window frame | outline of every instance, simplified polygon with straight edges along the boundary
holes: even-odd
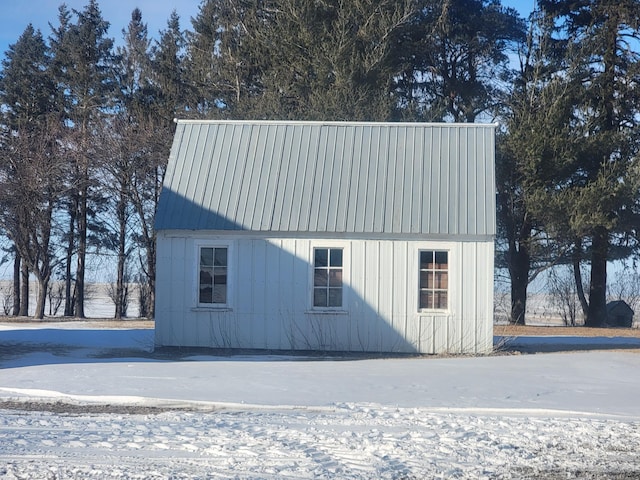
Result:
[[[231,308],[231,300],[233,292],[233,272],[231,267],[234,252],[231,244],[224,242],[219,242],[202,240],[195,242],[194,277],[193,298],[193,302],[197,309],[216,310],[226,310]],[[226,293],[226,298],[224,303],[205,303],[200,301],[200,267],[201,251],[205,248],[226,248],[227,252]]]
[[[349,265],[349,257],[347,245],[341,242],[324,241],[311,244],[309,254],[309,301],[310,311],[318,313],[338,313],[345,312],[348,300],[347,295],[347,290],[345,287],[348,283],[348,272],[347,265]],[[329,257],[331,250],[341,250],[342,252],[341,298],[341,306],[315,306],[315,273],[316,269],[315,258],[315,252],[322,249],[329,250]],[[328,265],[328,270],[331,270],[330,265]],[[330,287],[327,284],[327,291]]]
[[[430,312],[448,312],[451,307],[451,276],[452,268],[451,249],[446,248],[428,247],[424,246],[417,249],[417,263],[417,309],[419,313]],[[431,252],[434,256],[439,253],[445,253],[447,257],[446,269],[441,269],[435,268],[435,258],[434,261],[434,268],[424,270],[421,266],[421,257],[423,252]],[[422,272],[432,272],[435,278],[435,272],[446,272],[447,284],[447,288],[436,288],[435,284],[430,288],[422,288],[421,283]],[[441,292],[446,292],[446,306],[442,307],[423,307],[421,304],[421,295],[424,290],[432,293]]]

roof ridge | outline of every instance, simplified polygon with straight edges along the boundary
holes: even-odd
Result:
[[[366,126],[382,126],[407,127],[439,127],[476,128],[480,127],[489,128],[496,128],[500,125],[497,123],[470,123],[448,122],[425,122],[363,121],[353,121],[291,120],[230,120],[208,119],[184,119],[174,118],[174,123],[189,124],[230,124],[261,125],[302,125],[335,126],[355,126],[359,125]]]

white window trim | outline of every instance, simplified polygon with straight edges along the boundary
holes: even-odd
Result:
[[[232,310],[235,281],[234,263],[234,256],[235,254],[232,242],[215,241],[202,239],[194,242],[193,282],[192,295],[192,311],[228,311]],[[200,281],[199,277],[200,267],[200,252],[201,248],[220,248],[222,247],[227,248],[227,290],[226,303],[199,303],[199,289]]]
[[[435,314],[439,315],[451,313],[453,299],[452,294],[452,285],[454,285],[452,276],[453,270],[452,266],[454,249],[450,245],[434,244],[420,244],[415,248],[413,258],[413,264],[415,282],[413,290],[415,297],[415,303],[418,314],[425,315],[431,315]],[[447,268],[448,276],[447,299],[447,307],[443,309],[431,308],[420,308],[420,251],[434,251],[447,252]]]
[[[306,313],[331,315],[329,314],[346,314],[348,311],[347,307],[349,299],[347,286],[350,285],[350,273],[349,269],[350,263],[350,245],[348,242],[332,240],[316,241],[310,242],[308,257],[309,270],[308,283],[308,299],[307,301],[308,309]],[[324,307],[314,306],[314,278],[315,264],[314,251],[318,248],[341,248],[343,253],[342,280],[342,305],[339,307]]]

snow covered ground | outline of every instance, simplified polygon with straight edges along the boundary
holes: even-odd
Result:
[[[153,330],[96,330],[88,323],[67,322],[58,324],[0,324],[0,478],[106,478],[158,479],[173,478],[304,479],[311,478],[371,479],[432,478],[485,479],[504,478],[640,478],[640,354],[615,339],[599,340],[620,350],[480,357],[424,358],[318,358],[279,356],[219,356],[152,353]],[[569,345],[580,340],[566,337],[539,341]]]

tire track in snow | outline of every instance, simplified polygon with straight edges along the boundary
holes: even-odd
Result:
[[[167,412],[149,415],[81,414],[68,415],[43,412],[0,411],[0,478],[129,478],[134,479],[177,478],[249,478],[272,479],[335,478],[352,479],[445,478],[470,479],[483,478],[640,478],[640,423],[606,419],[533,417],[434,413],[421,409],[401,409],[371,405],[340,405],[331,412],[264,411],[199,413],[193,412]]]

